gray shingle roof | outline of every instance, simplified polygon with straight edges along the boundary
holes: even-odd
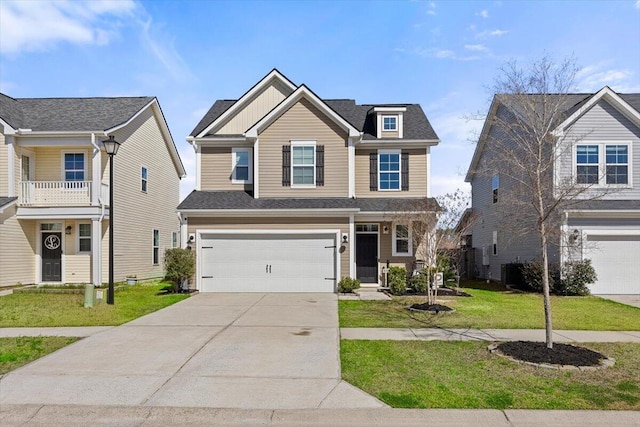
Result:
[[[376,106],[388,106],[388,104],[376,104],[360,105],[356,104],[354,100],[348,99],[322,100],[332,109],[353,126],[364,133],[363,139],[376,139],[376,135],[373,117],[369,112]],[[404,114],[403,133],[403,139],[439,139],[419,104],[397,104],[396,106],[407,107]],[[236,102],[236,100],[217,100],[208,111],[192,131],[190,136],[196,136],[204,130]]]
[[[0,98],[0,117],[15,129],[22,128],[37,131],[103,131],[124,123],[154,99],[154,97],[122,97],[100,98],[12,98],[2,94]]]
[[[363,198],[359,199],[341,198],[312,198],[298,199],[292,198],[282,199],[254,198],[249,194],[243,191],[193,191],[178,205],[178,210],[262,210],[279,209],[283,210],[306,209],[358,209],[362,212],[374,212],[397,211],[403,204],[423,200],[420,198],[409,198],[405,199],[391,198]],[[439,206],[435,198],[428,198],[426,205],[430,210],[439,210]]]
[[[17,197],[12,197],[0,196],[0,208],[1,208],[6,205],[17,199]]]

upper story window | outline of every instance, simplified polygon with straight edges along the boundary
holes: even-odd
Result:
[[[412,251],[411,230],[409,226],[404,224],[394,224],[393,243],[393,247],[392,256],[410,256]]]
[[[383,131],[397,131],[397,116],[384,116],[382,117],[383,127]]]
[[[576,168],[575,172],[577,184],[606,185],[627,185],[631,182],[630,175],[630,143],[601,143],[593,144],[577,145],[575,162]]]
[[[251,153],[250,149],[246,148],[232,148],[232,183],[239,183],[244,184],[252,182]]]
[[[493,202],[494,204],[498,202],[499,181],[499,175],[495,174],[492,179],[492,184]]]
[[[141,167],[141,191],[146,193],[147,192],[148,180],[148,170],[145,166]]]
[[[400,150],[380,150],[378,153],[378,174],[379,190],[384,191],[389,191],[400,190],[401,162],[400,160],[401,154]]]
[[[315,142],[306,142],[304,143],[292,143],[291,150],[291,166],[292,186],[315,186],[315,150]]]
[[[85,181],[85,153],[64,153],[64,161],[63,159],[64,167],[64,177],[65,181]]]

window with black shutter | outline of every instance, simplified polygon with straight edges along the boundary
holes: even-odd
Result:
[[[290,145],[283,145],[282,148],[282,186],[290,186],[291,184],[290,173],[291,167],[291,149]]]
[[[378,157],[377,153],[370,153],[370,191],[377,191],[378,187],[377,177],[378,173]]]
[[[324,146],[319,144],[316,148],[316,186],[324,186]]]
[[[409,153],[401,153],[401,191],[409,191]]]

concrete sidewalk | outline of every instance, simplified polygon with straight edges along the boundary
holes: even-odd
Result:
[[[355,340],[415,340],[428,341],[432,340],[457,341],[479,340],[484,341],[516,341],[520,340],[533,341],[545,341],[545,330],[541,329],[445,329],[381,328],[341,328],[341,338]],[[586,331],[554,330],[553,335],[554,341],[559,342],[640,342],[640,331]]]
[[[382,408],[372,409],[241,410],[236,409],[130,406],[18,405],[1,405],[0,410],[0,425],[5,426],[83,426],[90,425],[113,426],[162,426],[193,425],[256,426],[380,426],[391,427],[395,426],[422,427],[429,425],[492,427],[513,426],[518,427],[543,426],[583,427],[610,426],[623,427],[640,425],[640,412],[628,411],[491,410],[481,410],[433,409],[427,410]]]

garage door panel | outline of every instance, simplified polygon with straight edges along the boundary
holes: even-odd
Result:
[[[206,292],[333,292],[335,281],[335,235],[317,235],[311,234],[289,235],[262,235],[258,234],[220,235],[202,235],[201,250],[201,291]]]
[[[585,249],[585,258],[591,259],[598,278],[597,282],[589,287],[594,294],[640,294],[640,235],[588,235],[587,240],[587,245]]]

